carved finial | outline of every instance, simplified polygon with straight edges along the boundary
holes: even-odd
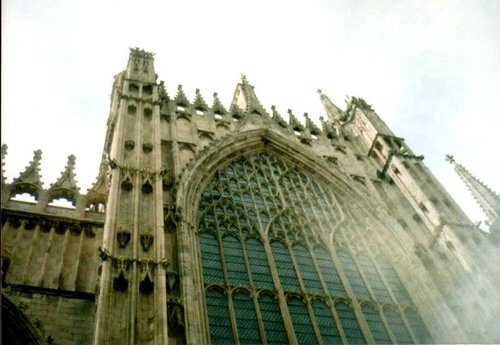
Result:
[[[139,57],[148,58],[153,58],[155,54],[144,50],[137,47],[133,47],[135,48],[129,48],[130,52],[130,55],[134,55]]]
[[[445,155],[445,160],[450,163],[453,164],[455,163],[455,160],[453,155],[447,155],[449,154]]]
[[[162,79],[159,84],[159,94],[161,101],[168,100],[168,94],[165,87],[164,81]]]
[[[20,174],[21,175],[12,182],[21,182],[28,183],[41,186],[42,185],[40,172],[39,167],[42,156],[42,152],[43,151],[39,150],[34,151],[34,155],[33,159],[25,169],[25,171]]]
[[[73,155],[69,155],[68,158],[67,164],[64,171],[61,173],[61,177],[54,183],[51,185],[51,189],[59,188],[63,188],[77,192],[79,191],[79,187],[77,186],[77,182],[75,178],[76,176],[74,170],[76,161],[76,157]]]
[[[189,105],[189,101],[186,96],[183,90],[183,87],[180,83],[177,88],[178,91],[177,92],[175,99],[175,103],[179,105],[181,104],[185,106],[187,106]]]
[[[227,113],[226,109],[225,108],[222,104],[218,97],[218,93],[216,92],[214,92],[213,97],[213,103],[212,108],[215,114],[219,114],[222,115]]]
[[[248,84],[248,82],[247,78],[245,74],[241,74],[241,80],[243,84]]]
[[[322,90],[318,88],[317,91],[317,93],[321,95],[322,94]]]
[[[208,109],[208,106],[203,98],[203,97],[201,94],[200,89],[196,89],[195,92],[196,95],[194,100],[193,103],[193,104],[197,110],[198,109],[204,110]]]

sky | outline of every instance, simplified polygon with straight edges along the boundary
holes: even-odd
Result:
[[[236,85],[242,73],[246,75],[264,107],[269,110],[272,104],[286,118],[287,109],[291,109],[298,118],[306,111],[314,120],[325,114],[316,91],[319,87],[342,109],[347,95],[364,98],[398,136],[403,137],[415,154],[425,156],[424,162],[475,222],[485,218],[444,156],[449,153],[498,193],[500,189],[500,112],[497,104],[500,100],[500,1],[407,1],[403,0],[301,1],[194,1],[67,1],[3,0],[2,5],[2,48],[1,141],[9,146],[5,169],[8,183],[25,169],[37,148],[43,151],[41,167],[45,189],[58,179],[70,154],[76,154],[77,179],[83,194],[95,180],[103,149],[113,76],[126,68],[129,47],[140,47],[156,54],[155,65],[159,79],[164,80],[169,95],[175,95],[178,84],[182,84],[188,98],[193,99],[197,87],[210,105],[215,91],[228,109]]]

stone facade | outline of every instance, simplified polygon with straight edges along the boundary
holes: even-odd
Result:
[[[191,102],[180,85],[175,96],[169,96],[155,74],[153,54],[132,48],[126,70],[115,76],[102,162],[96,183],[83,195],[75,182],[73,155],[58,181],[44,190],[39,174],[40,150],[21,175],[8,185],[2,177],[2,311],[6,313],[4,340],[21,343],[79,344],[134,344],[277,343],[438,342],[442,343],[499,342],[500,324],[496,315],[500,306],[498,237],[477,229],[423,163],[424,157],[412,152],[403,139],[394,134],[365,100],[351,96],[343,111],[318,89],[327,116],[318,127],[306,114],[304,124],[289,110],[287,122],[272,106],[268,113],[245,76],[237,86],[229,110],[221,104],[216,93],[210,107],[198,91]],[[72,203],[69,207],[56,206],[61,197]],[[19,200],[21,194],[30,194],[32,202]]]

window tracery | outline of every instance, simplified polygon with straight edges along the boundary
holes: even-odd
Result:
[[[333,189],[327,184],[288,161],[283,161],[270,154],[260,153],[241,157],[218,169],[202,193],[198,211],[198,240],[206,299],[209,333],[212,344],[234,343],[233,333],[241,344],[263,343],[289,343],[293,338],[300,343],[342,343],[342,332],[349,343],[365,343],[367,338],[359,324],[367,324],[372,337],[378,342],[391,342],[387,326],[398,342],[413,342],[430,338],[420,316],[411,308],[406,324],[393,296],[403,305],[412,305],[412,301],[392,265],[387,262],[374,262],[370,257],[358,255],[354,258],[347,249],[330,250],[331,245],[323,243],[341,218]],[[381,303],[394,305],[382,318],[379,312]],[[358,302],[364,319],[359,321],[353,307]],[[410,325],[419,339],[412,339],[405,325]],[[286,333],[285,320],[289,320],[293,334]],[[347,295],[346,284],[355,292],[353,296]]]

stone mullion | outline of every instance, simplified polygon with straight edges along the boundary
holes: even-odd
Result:
[[[290,344],[298,344],[295,334],[286,299],[285,292],[284,292],[276,266],[267,234],[264,234],[263,238],[263,242],[265,253],[267,257],[270,269],[277,295],[279,306],[283,320],[285,328]]]
[[[399,302],[387,281],[384,275],[382,270],[380,268],[377,261],[373,259],[374,256],[370,247],[366,243],[363,237],[360,237],[364,240],[362,240],[362,244],[367,254],[368,259],[371,260],[378,274],[390,296],[393,301],[393,303],[399,305]]]
[[[322,203],[315,204],[313,200],[310,199],[310,196],[311,192],[306,189],[306,185],[303,183],[302,179],[299,179],[302,190],[304,197],[309,203],[315,219],[319,224],[321,231],[321,233],[328,233],[328,231],[324,231],[323,225],[319,221],[320,217],[318,215],[317,211],[317,207],[321,208],[323,213],[326,215],[324,211]],[[308,219],[309,224],[313,224],[315,222],[312,222],[309,218],[309,216],[304,207],[303,209],[305,214]],[[321,238],[321,234],[319,237],[317,233],[314,233],[314,234],[318,240]],[[312,187],[310,188],[314,196],[316,194]],[[314,182],[309,179],[308,184],[310,185]],[[329,217],[326,218],[329,219]]]
[[[283,194],[282,185],[278,180],[273,170],[273,166],[271,162],[269,162],[269,160],[266,156],[267,163],[268,161],[268,166],[271,168],[270,171],[271,177],[276,188],[279,196],[279,200],[282,205],[286,204],[286,202],[285,198]],[[276,169],[280,171],[282,177],[283,174],[279,166],[276,166]],[[272,197],[276,199],[276,196],[272,195],[274,196]]]
[[[385,315],[384,311],[380,304],[378,305],[376,309],[380,316],[384,326],[386,329],[389,336],[389,337],[393,343],[394,344],[398,344],[397,340],[393,332],[392,328],[386,318]]]
[[[253,171],[255,175],[255,179],[257,183],[258,187],[259,196],[263,199],[264,203],[264,209],[267,213],[269,216],[269,222],[271,221],[271,217],[272,213],[270,211],[265,198],[262,192],[262,187],[258,174],[258,167],[255,166],[255,162],[251,160],[252,168],[253,166]],[[260,226],[260,231],[264,233],[266,228],[269,223],[264,225],[262,222],[260,214],[261,210],[257,207],[255,206],[257,205],[255,201],[254,195],[255,195],[254,191],[252,189],[252,194],[251,192],[253,203],[254,201],[255,208],[259,210],[257,213],[257,216],[259,220]]]
[[[320,329],[318,324],[316,318],[314,311],[310,302],[310,298],[308,298],[305,302],[307,310],[308,310],[311,322],[311,323],[316,334],[316,338],[319,344],[322,345],[327,345],[329,344],[325,344],[322,338]]]
[[[337,312],[335,308],[335,303],[332,297],[329,297],[327,301],[327,305],[329,306],[331,314],[332,314],[338,330],[343,343],[344,344],[348,345],[349,344],[341,322]]]
[[[398,304],[397,307],[398,307],[398,311],[400,314],[401,320],[403,321],[404,325],[411,337],[414,344],[418,344],[418,339],[415,334],[412,327],[411,326],[407,319],[402,306]]]
[[[326,197],[326,193],[322,185],[318,184],[317,185],[318,190],[319,188],[319,193],[325,202],[327,206],[325,210],[329,209],[329,212],[326,212],[325,211],[325,216],[327,216],[327,213],[329,213],[333,215],[333,219],[337,220],[337,224],[334,224],[330,218],[331,217],[326,217],[326,220],[330,225],[332,230],[330,230],[330,232],[334,230],[338,224],[339,220],[336,215],[338,214],[334,208],[331,204],[330,200]]]
[[[327,194],[322,185],[322,184],[317,183],[318,188],[323,195],[324,200],[325,199],[329,209],[330,209],[331,213],[335,216],[336,224],[332,224],[332,222],[329,217],[328,219],[329,223],[333,225],[333,229],[336,229],[339,225],[345,218],[345,214],[337,200],[333,194],[330,196],[332,197],[334,202],[335,202],[335,207],[328,199]]]
[[[391,340],[394,344],[397,344],[397,342],[388,323],[383,314],[383,310],[379,307],[384,304],[382,302],[378,302],[375,297],[376,297],[371,286],[371,285],[365,275],[361,266],[356,259],[356,255],[351,255],[352,258],[360,275],[366,286],[372,298],[372,303],[375,303],[377,307],[376,308],[380,315],[384,325],[388,333]]]
[[[379,303],[378,302],[375,297],[376,297],[373,291],[370,283],[366,277],[361,267],[356,258],[357,255],[351,255],[352,259],[355,264],[357,270],[369,293],[369,294],[371,297],[372,302],[377,303]]]
[[[305,196],[306,192],[304,185],[303,187],[302,181],[298,175],[297,177],[300,182],[300,183],[299,187],[291,178],[290,182],[293,187],[293,192],[296,196],[296,200],[303,201],[302,196],[299,194],[304,194]],[[296,209],[300,209],[305,216],[307,224],[309,226],[312,222],[306,210],[303,206],[303,202],[299,202],[301,203],[300,204],[297,208],[296,204],[295,207]],[[304,232],[304,229],[302,229],[306,242],[310,248],[311,244],[308,236],[309,235]],[[317,236],[315,233],[316,237],[317,239]]]
[[[217,235],[217,239],[219,246],[219,255],[222,267],[224,278],[224,287],[228,301],[228,310],[230,318],[235,344],[239,344],[238,336],[237,327],[232,298],[232,290],[229,285],[229,279],[225,260],[223,243],[219,229],[218,230],[219,224],[219,220],[217,214],[214,209],[215,220],[217,228],[216,235]]]
[[[262,343],[263,345],[267,345],[268,344],[267,337],[265,332],[264,321],[260,310],[260,306],[258,301],[258,297],[259,297],[256,291],[254,290],[252,294],[252,298],[254,305],[255,310],[258,323],[259,327],[259,331],[261,336]]]
[[[329,253],[332,260],[336,268],[341,281],[346,291],[348,296],[351,296],[351,305],[353,309],[358,322],[362,332],[366,339],[369,344],[374,344],[375,342],[367,324],[359,304],[357,301],[357,297],[352,288],[349,280],[343,268],[343,266],[336,254],[332,249]]]

